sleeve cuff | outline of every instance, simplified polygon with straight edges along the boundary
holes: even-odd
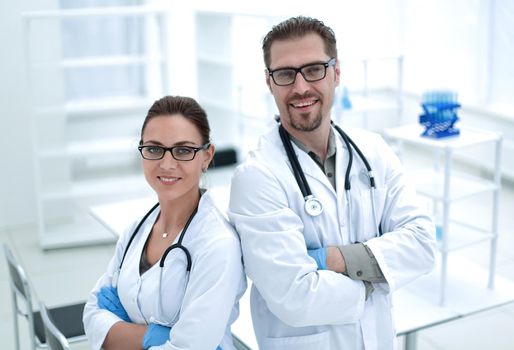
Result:
[[[345,261],[346,267],[346,273],[351,279],[379,283],[387,282],[371,250],[362,243],[352,244],[338,247]]]

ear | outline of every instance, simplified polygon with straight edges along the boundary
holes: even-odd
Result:
[[[334,67],[335,77],[335,86],[339,86],[340,82],[340,73],[341,75],[340,66],[340,62],[338,58]]]
[[[214,144],[211,143],[211,144],[208,149],[207,149],[203,152],[204,156],[204,158],[202,162],[202,171],[207,169],[209,166],[209,165],[213,158],[215,152],[215,148]]]
[[[266,83],[271,93],[273,93],[272,89],[271,88],[271,82],[269,73],[268,69],[265,69],[264,71],[265,75]]]

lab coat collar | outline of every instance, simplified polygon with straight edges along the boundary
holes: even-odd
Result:
[[[306,152],[301,149],[293,142],[293,149],[297,156],[307,180],[310,184],[316,181],[324,185],[336,196],[336,193],[327,177],[316,163]],[[280,149],[280,153],[282,157],[289,165],[292,168],[282,143],[278,130],[278,124],[266,136],[274,145]],[[339,171],[340,153],[344,152],[337,152],[337,150],[341,150],[343,146],[339,137],[336,133],[336,172]],[[338,173],[335,174],[339,177]]]

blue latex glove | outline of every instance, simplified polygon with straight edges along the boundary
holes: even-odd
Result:
[[[171,328],[169,327],[153,323],[148,325],[147,330],[144,336],[142,344],[143,349],[147,349],[153,346],[159,346],[163,344],[170,339],[170,332]]]
[[[143,349],[149,349],[150,347],[163,345],[166,341],[170,339],[170,334],[171,328],[169,327],[153,323],[149,324],[143,340],[142,345]],[[215,350],[223,350],[219,345]]]
[[[111,286],[107,286],[101,288],[97,295],[97,304],[99,308],[107,310],[111,312],[117,316],[121,319],[126,322],[131,322],[131,321],[119,298],[118,294],[117,289]]]
[[[318,268],[318,270],[326,270],[326,249],[322,247],[323,248],[313,249],[308,249],[308,255],[316,261]]]

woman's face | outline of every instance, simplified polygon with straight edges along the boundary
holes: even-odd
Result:
[[[179,200],[198,193],[200,178],[203,170],[207,168],[213,156],[214,148],[212,145],[206,150],[201,150],[196,153],[194,159],[187,161],[182,161],[174,159],[169,151],[166,151],[163,158],[159,160],[152,160],[142,159],[142,165],[145,177],[147,181],[157,194],[160,200],[172,201]],[[148,121],[142,136],[142,146],[160,146],[168,148],[178,146],[202,147],[203,145],[201,134],[195,125],[181,114],[173,114],[154,117]]]

